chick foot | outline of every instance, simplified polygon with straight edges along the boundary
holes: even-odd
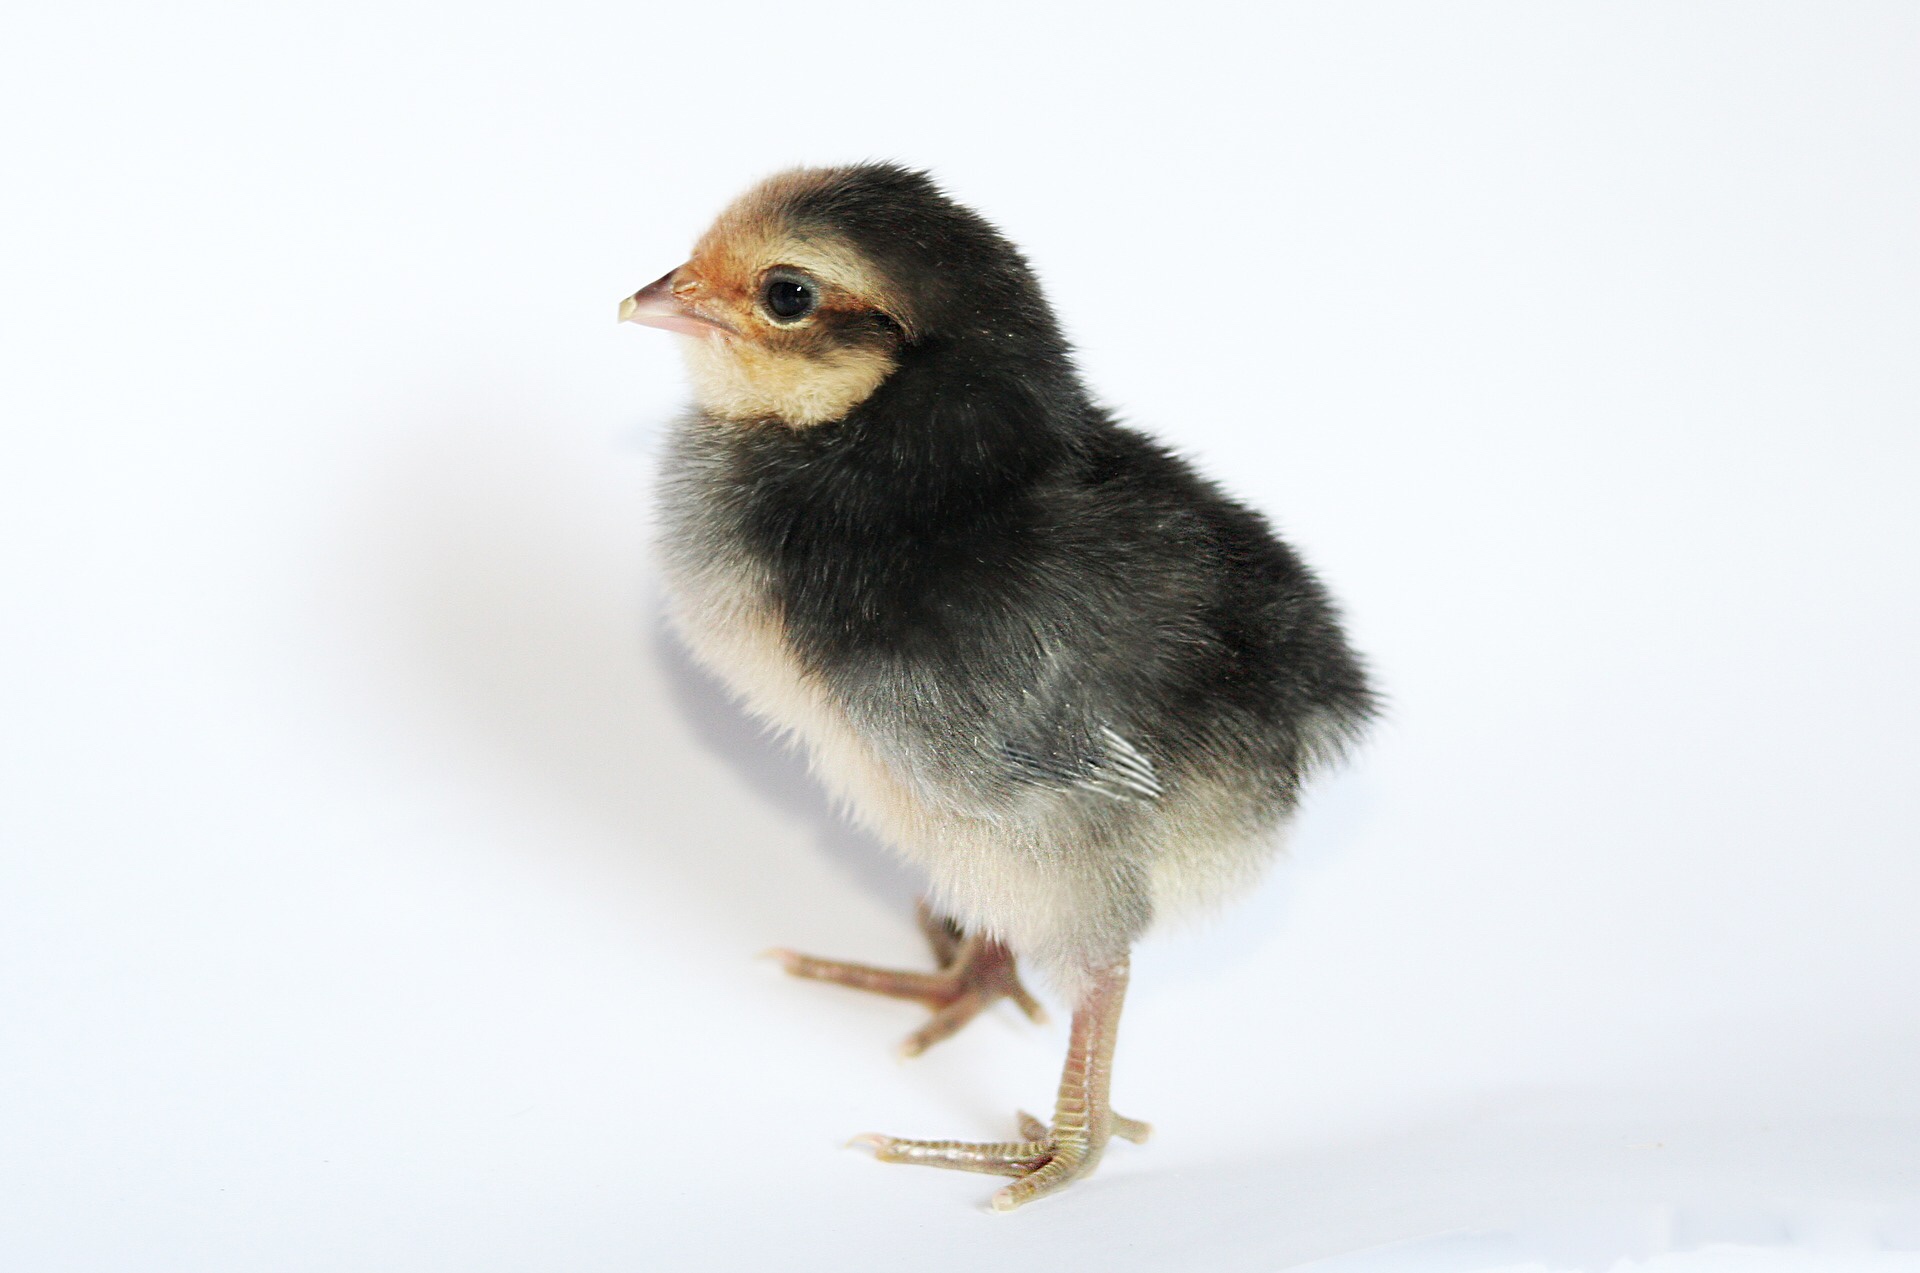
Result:
[[[927,1023],[900,1044],[902,1056],[916,1056],[954,1034],[999,998],[1010,998],[1035,1023],[1045,1023],[1045,1012],[1019,980],[1013,954],[1002,944],[977,934],[965,934],[949,921],[936,916],[922,902],[917,917],[941,967],[933,973],[888,970],[855,963],[820,959],[783,949],[768,951],[790,974],[922,1003],[934,1013]]]
[[[995,1211],[1008,1211],[1093,1172],[1112,1136],[1142,1144],[1150,1134],[1150,1125],[1113,1113],[1109,1103],[1112,1058],[1128,972],[1125,961],[1097,975],[1095,986],[1075,1012],[1069,1052],[1051,1125],[1024,1113],[1019,1116],[1022,1140],[994,1143],[912,1140],[868,1133],[851,1142],[872,1148],[880,1161],[909,1163],[1016,1177],[1015,1182],[997,1191],[991,1202]]]

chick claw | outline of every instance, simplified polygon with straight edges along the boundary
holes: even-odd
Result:
[[[1097,1164],[1111,1135],[1142,1144],[1152,1132],[1148,1123],[1108,1113],[1105,1126],[1091,1125],[1083,1114],[1063,1109],[1052,1127],[1022,1111],[1018,1116],[1022,1140],[996,1143],[912,1140],[867,1133],[848,1143],[870,1147],[879,1161],[916,1164],[1015,1177],[1015,1182],[996,1192],[991,1203],[993,1210],[1005,1213],[1090,1173]]]
[[[820,959],[779,948],[769,952],[790,974],[922,1003],[934,1012],[928,1022],[901,1043],[902,1056],[913,1057],[956,1033],[989,1005],[1003,997],[1013,1000],[1035,1023],[1044,1023],[1047,1015],[1018,979],[1014,956],[1004,945],[978,935],[965,935],[948,921],[933,915],[923,902],[919,908],[919,922],[942,967],[934,973],[885,970],[855,963]]]

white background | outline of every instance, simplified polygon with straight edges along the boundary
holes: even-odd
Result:
[[[715,5],[186,5],[14,7],[0,36],[0,359],[0,1266],[25,1270],[953,1268],[1057,1258],[1058,1267],[1264,1269],[1412,1241],[1334,1268],[1595,1267],[1731,1243],[1768,1268],[1909,1268],[1920,1239],[1919,675],[1920,11],[1907,4],[1259,7]],[[1273,516],[1334,587],[1393,704],[1359,763],[1315,791],[1284,867],[1217,924],[1142,947],[1118,1063],[1117,1105],[1158,1126],[1150,1146],[1115,1145],[1097,1178],[1011,1218],[983,1214],[991,1179],[880,1166],[838,1145],[855,1132],[998,1138],[1051,1096],[1065,1036],[1002,1009],[917,1063],[890,1058],[918,1009],[786,980],[753,952],[770,945],[915,965],[914,881],[831,815],[796,761],[758,737],[661,634],[647,543],[651,445],[684,393],[670,337],[613,324],[616,300],[675,265],[715,210],[769,170],[871,156],[925,165],[1030,251],[1101,395]]]

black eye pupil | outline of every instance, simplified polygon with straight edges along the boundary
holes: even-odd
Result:
[[[775,279],[768,284],[766,290],[766,305],[770,312],[780,319],[793,319],[803,315],[814,307],[814,292],[807,284],[788,279]]]

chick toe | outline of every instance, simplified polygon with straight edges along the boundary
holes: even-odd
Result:
[[[999,999],[1009,999],[1037,1024],[1046,1021],[1044,1010],[1019,980],[1014,956],[1003,944],[976,934],[964,934],[955,926],[934,916],[922,905],[920,922],[943,967],[932,973],[884,969],[852,962],[822,959],[783,949],[770,952],[791,975],[918,1002],[934,1012],[927,1023],[904,1039],[899,1050],[904,1057],[917,1056],[935,1044],[949,1038]]]

